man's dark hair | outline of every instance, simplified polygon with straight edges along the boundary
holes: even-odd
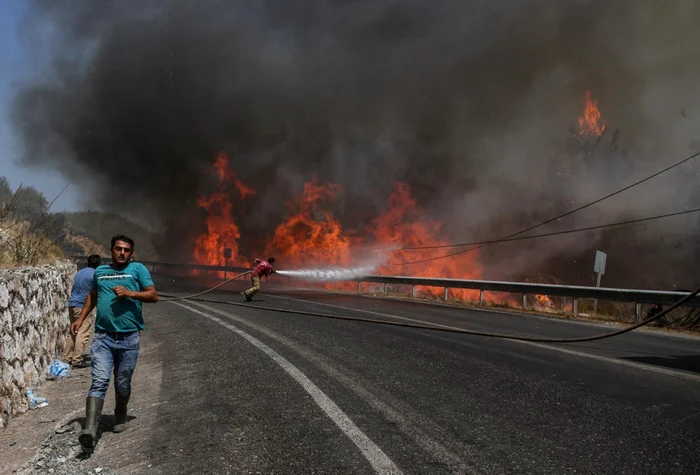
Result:
[[[87,266],[93,268],[97,268],[101,263],[101,258],[98,254],[94,254],[87,257]]]
[[[273,264],[275,262],[275,258],[274,257],[270,257],[269,259],[268,257],[268,263]]]
[[[111,238],[111,244],[110,249],[113,249],[117,241],[122,241],[126,242],[130,244],[132,251],[134,248],[134,240],[124,235],[116,235]]]

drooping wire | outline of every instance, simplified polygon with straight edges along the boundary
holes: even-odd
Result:
[[[505,334],[464,329],[453,327],[447,327],[427,324],[427,325],[348,316],[289,309],[290,308],[279,308],[246,304],[217,299],[204,299],[194,298],[188,299],[194,301],[221,304],[251,308],[268,311],[331,319],[375,324],[446,332],[493,338],[538,343],[578,343],[594,341],[609,338],[630,332],[658,320],[700,294],[700,287],[678,300],[666,309],[631,326],[615,331],[585,337],[569,338],[553,338],[522,336],[511,334]]]
[[[484,244],[480,244],[470,248],[430,258],[389,264],[385,264],[384,267],[389,267],[409,265],[439,260],[470,252],[484,247],[490,245],[502,242],[507,239],[512,238],[546,225],[556,221],[599,203],[626,191],[650,180],[679,166],[699,156],[700,152],[696,152],[680,161],[673,164],[657,172],[601,197],[564,213],[512,234],[488,242]],[[396,249],[393,251],[408,250],[406,249]]]
[[[533,239],[588,231],[640,223],[671,217],[700,212],[700,208],[693,209],[643,218],[599,225],[571,229],[527,236],[523,236],[497,240],[485,241],[478,241],[466,243],[414,247],[402,248],[403,251],[436,249],[443,248],[470,246],[485,244],[491,244],[503,242],[509,242]]]

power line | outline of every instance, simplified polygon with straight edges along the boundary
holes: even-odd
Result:
[[[697,152],[680,161],[673,164],[653,174],[595,200],[540,223],[504,237],[463,250],[431,258],[386,265],[387,267],[391,266],[408,265],[438,260],[466,253],[515,237],[543,226],[553,222],[599,203],[610,198],[648,181],[695,158],[700,156],[700,152]],[[410,250],[408,248],[394,250]]]
[[[406,248],[400,250],[424,250],[454,247],[470,246],[492,244],[504,242],[509,242],[533,239],[545,237],[575,233],[620,226],[633,224],[682,215],[700,212],[700,208],[694,208],[694,209],[659,215],[631,220],[592,226],[552,232],[528,236],[515,237],[497,240],[483,241],[477,241],[468,243],[440,245]]]

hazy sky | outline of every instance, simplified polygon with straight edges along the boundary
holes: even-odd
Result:
[[[23,79],[32,74],[33,60],[24,55],[21,49],[18,36],[21,18],[26,4],[25,0],[3,0],[0,9],[0,176],[7,177],[13,189],[20,184],[31,185],[46,195],[49,201],[56,197],[68,182],[58,173],[53,170],[29,168],[19,165],[20,150],[18,142],[13,134],[9,114],[11,101],[18,85]],[[53,206],[53,211],[78,209],[78,188],[70,185]]]

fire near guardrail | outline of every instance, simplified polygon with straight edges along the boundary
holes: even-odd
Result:
[[[671,304],[689,294],[689,292],[634,289],[605,288],[593,287],[514,282],[429,278],[405,276],[376,276],[371,275],[352,278],[343,281],[357,282],[357,290],[361,292],[363,283],[385,284],[383,291],[386,295],[388,285],[402,285],[411,287],[411,295],[416,296],[416,287],[433,287],[444,288],[444,297],[447,302],[449,289],[465,289],[480,291],[479,304],[484,303],[484,291],[522,294],[523,308],[527,308],[527,295],[538,295],[568,297],[572,299],[571,312],[577,313],[577,299],[591,299],[635,303],[637,319],[641,318],[641,304]],[[138,261],[151,268],[153,273],[181,270],[195,270],[213,272],[225,272],[233,275],[250,270],[250,268],[179,263],[169,263],[154,261]],[[700,297],[696,297],[685,303],[686,307],[700,307]],[[287,275],[287,279],[305,280],[303,276]],[[75,259],[84,261],[85,257],[75,256]]]

